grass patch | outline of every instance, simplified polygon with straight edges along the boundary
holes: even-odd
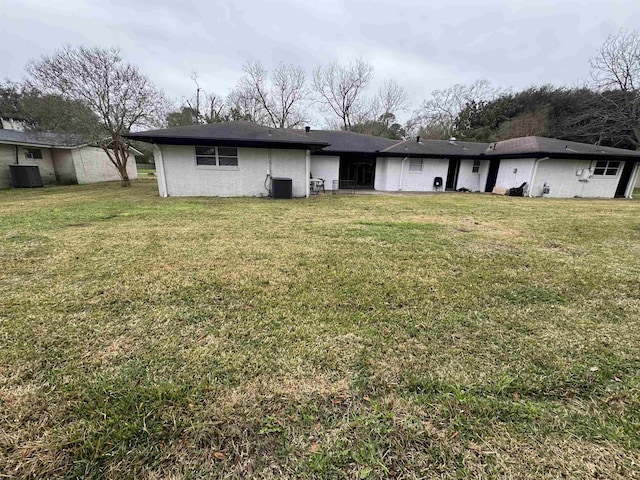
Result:
[[[478,195],[394,196],[321,196],[305,200],[271,201],[262,199],[158,198],[155,182],[140,180],[129,190],[114,184],[0,191],[0,472],[8,478],[461,478],[465,477],[578,478],[635,478],[640,458],[640,207],[638,201],[529,199]]]

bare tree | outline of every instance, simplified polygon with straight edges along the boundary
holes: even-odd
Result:
[[[608,124],[618,131],[624,132],[631,144],[640,150],[640,30],[631,31],[621,30],[615,34],[610,35],[591,60],[591,74],[597,90],[601,93],[603,101],[607,104],[606,111],[610,116]]]
[[[492,87],[487,80],[481,79],[469,85],[456,84],[446,89],[433,91],[429,100],[424,101],[421,107],[414,114],[409,123],[414,129],[429,132],[437,132],[446,139],[454,134],[458,115],[467,104],[474,102],[488,101],[500,95],[500,90]]]
[[[397,116],[398,113],[407,109],[409,104],[409,98],[405,89],[393,79],[385,81],[385,82],[378,92],[374,99],[374,109],[376,117],[385,117],[391,115]]]
[[[240,100],[244,105],[259,106],[260,112],[254,112],[254,120],[278,128],[291,128],[303,125],[307,118],[304,108],[308,95],[306,87],[306,76],[303,69],[294,65],[281,63],[276,68],[271,76],[260,62],[248,62],[244,67],[245,74],[233,92],[232,101]]]
[[[195,95],[190,98],[183,98],[179,111],[170,113],[173,118],[177,119],[185,125],[217,123],[229,120],[229,114],[226,103],[224,98],[214,93],[207,93],[200,85],[198,73],[193,72],[191,78],[194,82],[196,88]]]
[[[313,87],[319,97],[323,109],[339,118],[342,129],[351,130],[354,124],[364,119],[370,112],[371,106],[364,94],[366,89],[372,81],[374,73],[374,66],[360,59],[345,65],[341,65],[337,61],[325,66],[320,66],[315,69],[313,75]]]
[[[228,94],[226,101],[230,119],[235,121],[242,120],[254,122],[260,124],[269,124],[269,119],[265,116],[265,112],[259,99],[253,90],[241,82]]]
[[[51,56],[43,56],[40,60],[30,62],[27,66],[27,71],[30,75],[30,83],[41,91],[84,103],[100,118],[102,127],[95,135],[95,140],[105,152],[120,174],[123,186],[130,186],[130,181],[126,170],[129,153],[129,147],[123,136],[133,128],[149,126],[159,123],[166,103],[163,94],[153,86],[148,78],[134,66],[123,61],[118,49],[113,48],[85,47],[74,48],[67,46]]]

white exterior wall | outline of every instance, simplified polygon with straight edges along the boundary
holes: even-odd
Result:
[[[0,144],[0,188],[8,188],[12,186],[9,165],[15,164],[15,147],[12,145]]]
[[[536,160],[532,158],[530,159],[501,159],[495,186],[510,189],[508,188],[518,187],[526,181],[531,186],[532,177],[536,161]]]
[[[311,167],[310,171],[314,178],[322,178],[325,182],[325,190],[333,190],[333,181],[339,181],[339,171],[340,157],[338,156],[311,155]]]
[[[21,165],[38,165],[43,184],[56,184],[56,177],[51,150],[47,148],[33,147],[26,147],[18,146],[18,163]],[[8,165],[16,164],[16,160],[15,145],[2,144],[0,147],[0,188],[8,188],[12,186],[9,167]],[[27,159],[25,156],[25,148],[30,148],[40,150],[42,154],[43,159]]]
[[[541,196],[544,183],[550,185],[550,191],[545,197],[566,198],[580,197],[591,198],[614,198],[623,168],[622,163],[616,176],[592,176],[588,182],[580,181],[582,177],[577,175],[576,171],[594,167],[596,162],[587,160],[547,159],[549,160],[539,160],[531,192],[532,196]]]
[[[72,150],[73,159],[76,175],[77,183],[84,184],[108,181],[115,181],[120,180],[120,175],[116,167],[110,161],[107,155],[101,148],[95,147],[83,147]],[[138,178],[137,169],[134,155],[130,152],[127,162],[127,172],[130,179],[135,180]]]
[[[420,192],[435,191],[433,184],[435,177],[442,177],[443,181],[443,188],[446,182],[449,160],[445,159],[423,158],[423,167],[421,172],[409,172],[410,159],[405,160],[399,157],[378,157],[376,163],[375,183],[374,187],[376,190],[389,191],[410,191]]]
[[[52,152],[54,166],[57,184],[76,184],[77,180],[73,158],[73,151],[66,149],[53,149]]]
[[[156,145],[154,150],[158,177],[160,195],[165,196],[267,196],[268,192],[265,182],[269,171],[269,155],[271,155],[271,176],[292,178],[293,197],[308,197],[310,160],[306,150],[255,148],[238,148],[238,167],[196,166],[195,148],[191,146],[167,145]]]
[[[485,160],[481,160],[480,163],[479,171],[474,173],[473,171],[473,166],[474,160],[462,159],[460,160],[458,176],[455,188],[457,189],[464,188],[475,192],[477,191],[484,192],[486,185],[490,161]]]

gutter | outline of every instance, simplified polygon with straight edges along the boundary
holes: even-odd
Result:
[[[528,191],[528,197],[533,197],[532,193],[534,182],[538,167],[539,163],[540,162],[545,161],[551,159],[549,158],[551,157],[547,156],[545,157],[536,159],[531,177],[529,185],[530,185]]]

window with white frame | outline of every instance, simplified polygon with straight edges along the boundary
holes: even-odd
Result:
[[[597,161],[594,170],[594,175],[601,176],[616,176],[620,167],[621,161]]]
[[[472,173],[478,173],[480,168],[480,160],[474,160],[473,163],[472,169]]]
[[[423,169],[423,159],[419,158],[411,158],[409,162],[409,172],[412,173],[421,173]]]
[[[196,165],[201,166],[234,167],[238,167],[238,155],[236,147],[225,147],[203,146],[195,146]]]
[[[25,156],[25,158],[30,159],[43,159],[42,152],[40,149],[25,148],[24,152]]]

